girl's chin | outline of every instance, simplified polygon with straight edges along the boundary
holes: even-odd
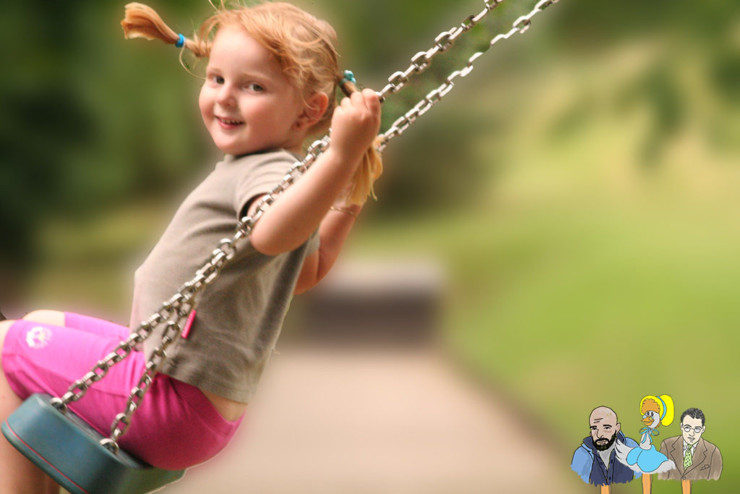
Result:
[[[213,140],[217,148],[226,154],[237,155],[247,154],[252,151],[250,147],[243,144],[237,143],[227,139],[217,139],[217,138]]]

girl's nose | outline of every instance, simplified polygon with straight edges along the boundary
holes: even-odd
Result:
[[[235,101],[233,91],[233,89],[230,84],[223,84],[219,89],[216,98],[217,102],[222,105],[231,105]]]

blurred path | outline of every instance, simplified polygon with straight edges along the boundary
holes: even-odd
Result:
[[[569,469],[570,459],[548,450],[543,441],[506,407],[497,408],[490,397],[483,396],[434,351],[417,349],[357,349],[332,350],[290,346],[274,357],[268,368],[255,401],[248,412],[248,421],[226,451],[209,463],[190,470],[183,481],[160,491],[166,494],[239,493],[273,494],[508,493],[558,493],[589,492]]]

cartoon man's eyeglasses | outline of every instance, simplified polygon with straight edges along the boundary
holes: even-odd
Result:
[[[693,431],[697,434],[701,433],[703,429],[703,427],[697,426],[692,428],[692,427],[688,425],[684,425],[683,427],[682,425],[682,430],[687,433],[689,433],[693,428]]]

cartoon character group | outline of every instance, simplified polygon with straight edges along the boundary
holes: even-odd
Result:
[[[669,395],[652,396],[648,394],[640,402],[640,411],[644,427],[639,431],[641,436],[639,443],[623,433],[615,411],[603,405],[594,409],[589,416],[590,435],[585,438],[574,453],[570,468],[577,473],[583,481],[601,487],[601,493],[608,493],[612,484],[629,482],[641,477],[643,494],[649,494],[651,490],[652,475],[657,474],[659,480],[681,480],[682,494],[690,494],[693,481],[699,480],[718,480],[722,470],[722,457],[718,448],[702,437],[706,429],[704,412],[697,408],[688,408],[680,415],[679,424],[681,434],[664,440],[658,450],[653,439],[660,434],[659,426],[668,427],[674,420],[674,403]]]

